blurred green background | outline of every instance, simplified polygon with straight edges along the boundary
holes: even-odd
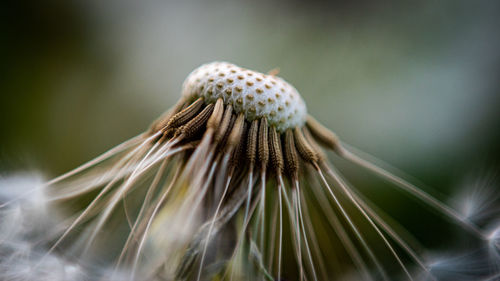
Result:
[[[309,112],[338,134],[344,141],[397,167],[445,195],[455,194],[462,185],[498,174],[500,148],[500,1],[386,1],[382,4],[369,1],[233,1],[225,0],[191,1],[55,1],[8,2],[2,9],[0,104],[0,173],[5,175],[20,170],[39,170],[49,178],[69,170],[123,141],[144,131],[154,119],[172,105],[179,97],[183,80],[196,66],[216,60],[223,60],[263,72],[279,67],[280,75],[296,87],[307,103]],[[419,212],[407,212],[383,181],[374,181],[369,175],[340,161],[340,165],[349,178],[373,200],[396,212],[395,218],[418,221]],[[429,231],[417,223],[412,231],[416,233]],[[430,242],[436,245],[446,240],[446,235]]]

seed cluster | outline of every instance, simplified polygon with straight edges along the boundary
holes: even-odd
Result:
[[[183,98],[203,97],[207,103],[215,103],[217,99],[222,98],[225,105],[232,105],[235,113],[244,113],[246,120],[251,121],[263,117],[267,119],[270,126],[274,126],[278,132],[284,132],[286,129],[304,125],[307,113],[305,104],[296,89],[281,78],[242,68],[230,63],[222,62],[215,62],[203,65],[193,71],[186,79],[183,86]]]
[[[194,148],[207,139],[219,157],[230,155],[230,166],[237,172],[245,171],[244,163],[253,168],[259,167],[270,174],[281,175],[285,173],[292,179],[297,179],[301,169],[300,158],[303,162],[318,165],[325,159],[315,142],[334,150],[338,149],[338,138],[306,113],[305,105],[297,91],[289,84],[279,78],[244,69],[228,63],[216,62],[201,66],[190,74],[184,84],[182,98],[173,110],[153,123],[150,134],[161,132],[154,141],[175,141],[178,146]]]
[[[53,259],[63,262],[56,269],[64,280],[90,276],[100,280],[112,280],[126,276],[130,280],[224,280],[235,274],[237,279],[254,280],[337,280],[333,273],[346,273],[354,279],[392,279],[389,275],[414,280],[413,273],[406,265],[406,259],[423,270],[418,277],[435,280],[442,277],[443,269],[457,280],[461,276],[487,280],[498,280],[500,273],[495,266],[500,262],[500,228],[480,219],[488,229],[480,228],[466,215],[459,213],[412,184],[358,155],[342,144],[335,134],[306,113],[304,102],[293,87],[279,78],[244,69],[228,63],[217,62],[200,66],[186,79],[182,96],[175,106],[153,123],[149,131],[121,144],[83,165],[42,185],[43,199],[18,197],[19,192],[13,192],[13,200],[0,201],[0,216],[20,213],[15,220],[0,220],[0,235],[8,238],[0,241],[0,269],[0,280],[33,279],[34,274],[20,276],[18,270],[39,268],[36,272],[54,272]],[[419,253],[422,249],[413,246],[392,220],[358,193],[328,161],[323,148],[333,151],[338,157],[374,173],[427,205],[488,244],[479,248],[478,263],[482,269],[472,268],[474,274],[450,271],[449,260],[444,260],[445,268],[428,265]],[[32,215],[41,208],[41,219],[49,218],[50,235],[43,231],[9,225],[27,216],[29,222],[37,218]],[[352,275],[349,261],[329,259],[340,244],[360,275]],[[315,222],[320,223],[321,234],[329,239],[317,239]],[[112,236],[103,234],[118,229],[129,235]],[[41,245],[32,253],[25,255],[25,246]],[[62,209],[74,210],[67,217],[59,216]],[[68,278],[66,264],[71,268],[74,278]],[[33,209],[24,203],[36,203]],[[102,257],[109,261],[102,267]],[[317,218],[328,218],[323,224]],[[101,245],[109,245],[104,253]],[[7,237],[2,229],[10,230]],[[13,246],[20,244],[21,252]],[[400,271],[393,265],[399,263]]]

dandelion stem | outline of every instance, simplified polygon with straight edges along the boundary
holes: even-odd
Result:
[[[136,156],[137,158],[137,151],[144,147],[140,145],[124,156],[116,163],[106,172],[96,179],[90,184],[86,182],[84,177],[83,184],[78,184],[75,182],[71,184],[71,191],[52,197],[47,200],[52,201],[67,200],[81,195],[91,191],[97,188],[102,184],[109,181],[111,179],[116,177],[120,179],[131,173],[130,169],[135,170],[135,166],[124,168],[124,163],[126,163],[131,157]],[[92,173],[89,177],[90,178],[96,177]],[[62,193],[60,189],[58,192]]]
[[[401,178],[392,174],[378,166],[364,159],[342,146],[339,152],[340,156],[369,170],[385,178],[398,186],[444,214],[455,221],[463,227],[463,228],[468,230],[482,240],[487,240],[486,235],[478,228],[452,209],[417,187]]]
[[[113,196],[105,209],[102,213],[93,231],[83,252],[85,254],[88,250],[93,242],[98,232],[102,227],[107,220],[113,210],[120,200],[130,189],[135,181],[147,170],[149,166],[155,164],[154,162],[150,164],[146,167],[144,169],[142,168],[149,156],[156,148],[159,143],[156,143],[146,154],[124,184],[122,186]]]
[[[65,179],[80,172],[97,164],[116,154],[117,153],[122,151],[138,143],[138,140],[144,136],[144,133],[137,136],[118,145],[102,154],[90,161],[74,169],[47,182],[44,186],[48,186]],[[151,140],[158,136],[160,132],[157,132],[143,141],[139,147],[144,145]]]
[[[249,212],[249,219],[245,220],[244,220],[242,229],[236,245],[230,260],[233,260],[240,249],[244,239],[244,234],[246,231],[250,222],[251,218],[253,215],[257,206],[259,199],[254,202],[251,206]],[[233,278],[234,272],[234,267],[232,267],[230,280],[234,279]],[[224,280],[224,278],[221,279]]]
[[[209,242],[210,242],[210,237],[212,233],[213,227],[217,218],[218,213],[223,202],[229,187],[230,181],[230,176],[227,181],[222,195],[220,199],[216,209],[209,228],[208,233],[205,239],[204,247],[203,249],[197,276],[197,280],[199,281],[201,277],[201,274],[203,269],[204,261]]]
[[[266,182],[265,184],[266,173],[264,169],[261,173],[261,197],[259,206],[260,222],[260,251],[262,252],[264,251],[265,233],[265,211],[266,191]]]
[[[337,216],[324,194],[322,189],[317,188],[314,184],[312,189],[315,197],[318,201],[320,206],[325,214],[328,221],[331,226],[336,233],[341,242],[357,268],[363,273],[366,280],[372,280],[368,267],[361,256],[358,250],[353,243],[350,237],[340,222]]]
[[[318,166],[316,166],[316,170],[320,176],[324,184],[327,188],[329,192],[335,203],[348,223],[358,239],[361,243],[368,254],[374,263],[378,270],[384,280],[389,280],[387,275],[381,264],[375,255],[362,236],[358,229],[352,221],[347,213],[342,206],[340,202],[333,192],[332,190]]]
[[[297,193],[300,192],[299,189],[299,185],[298,180],[295,180],[295,189],[292,190],[292,197],[294,209],[295,221],[295,232],[297,236],[297,243],[298,249],[297,254],[299,266],[299,271],[300,281],[304,280],[304,271],[302,261],[301,240],[300,224],[299,211],[299,205],[300,203],[298,202]]]
[[[141,134],[120,144],[111,149],[92,160],[72,170],[49,181],[41,185],[35,187],[19,195],[12,199],[0,204],[0,209],[5,207],[25,197],[35,191],[46,187],[63,180],[76,174],[97,164],[118,153],[136,144],[140,138],[144,136],[144,134]],[[146,139],[149,140],[153,138],[153,137]],[[146,143],[146,141],[143,142]]]
[[[253,168],[254,167],[250,168],[249,177],[248,193],[246,201],[245,211],[244,218],[244,224],[246,224],[248,218],[248,214],[249,210],[253,187]]]
[[[283,181],[282,176],[279,176],[279,188],[283,195],[285,203],[287,207],[288,213],[289,214],[291,230],[293,234],[292,236],[294,244],[295,252],[295,256],[297,260],[297,264],[299,265],[299,275],[302,279],[304,276],[301,253],[301,237],[300,239],[301,234],[299,226],[299,218],[296,203],[294,196],[294,191],[292,194],[293,204],[293,208],[290,201],[289,201],[285,186]]]
[[[361,213],[377,233],[387,247],[395,258],[407,276],[409,280],[414,280],[397,253],[384,235],[373,221],[367,214],[363,208],[359,205],[358,201],[354,198],[344,182],[335,172],[329,170],[331,175],[333,179],[341,188],[355,206]]]
[[[298,214],[300,219],[300,223],[302,230],[304,238],[304,242],[306,247],[306,250],[308,257],[312,273],[313,273],[313,278],[314,280],[318,280],[311,253],[307,237],[307,235],[306,231],[304,227],[304,218],[303,218],[301,202],[300,198],[298,198],[298,194],[300,194],[300,187],[298,183],[298,181],[296,181],[296,188],[294,196],[296,201],[297,201],[298,207]]]
[[[110,181],[99,193],[90,203],[83,211],[71,224],[58,239],[51,247],[40,261],[39,264],[49,255],[54,251],[54,250],[67,236],[90,212],[94,207],[100,200],[113,186],[113,185],[121,178],[117,176]],[[134,160],[132,159],[126,164],[125,168]]]
[[[133,237],[135,238],[138,225],[142,218],[143,214],[150,202],[154,192],[156,189],[165,169],[167,162],[166,158],[162,163],[155,176],[149,188],[145,197],[133,226],[132,227],[121,253],[117,261],[115,268],[119,267],[123,259],[125,254],[128,249]],[[180,166],[178,166],[174,175],[173,179],[171,183],[172,185],[180,170]]]
[[[275,245],[276,241],[276,227],[278,215],[278,204],[272,204],[273,208],[272,213],[272,217],[270,233],[270,244],[268,250],[268,261],[269,263],[268,268],[271,269],[273,268],[274,262]],[[276,201],[277,200],[279,198],[275,197]]]
[[[421,268],[430,274],[428,267],[424,263],[419,257],[417,253],[389,226],[373,209],[369,207],[367,203],[362,199],[354,192],[352,192],[351,195],[361,206],[382,228],[386,233],[404,249]],[[340,179],[340,175],[326,165],[323,166],[327,171],[327,173],[333,177],[335,176]],[[431,276],[432,280],[435,278]]]
[[[281,269],[282,249],[282,235],[283,229],[282,231],[283,225],[282,206],[282,190],[280,187],[278,192],[279,204],[279,219],[280,217],[279,224],[279,239],[278,244],[279,242],[278,251],[278,271],[277,280],[281,280]]]
[[[303,224],[306,224],[305,227],[310,230],[310,239],[312,243],[313,248],[315,252],[316,257],[316,261],[319,265],[319,266],[321,273],[321,280],[327,280],[329,279],[321,252],[316,235],[315,234],[313,226],[310,220],[311,219],[307,219],[302,221]],[[304,206],[301,210],[306,218],[310,218],[310,216],[308,210],[307,202],[304,197],[303,192],[297,192],[297,193],[299,197],[298,202],[302,202],[303,206]],[[336,259],[336,264],[338,268],[338,262]]]
[[[132,271],[131,276],[132,280],[135,276],[135,273],[140,255],[144,246],[146,239],[148,233],[154,218],[165,200],[166,200],[167,196],[175,182],[176,181],[172,181],[170,186],[168,188],[162,195],[162,196],[155,207],[149,219],[139,244],[139,246],[132,265]],[[209,175],[209,179],[210,179],[214,172],[217,164],[215,163],[214,163],[211,168]],[[206,185],[201,189],[206,189],[207,185],[208,187],[208,179]],[[186,221],[190,221],[190,218],[189,220]]]

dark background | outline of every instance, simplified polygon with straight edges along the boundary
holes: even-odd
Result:
[[[500,5],[495,1],[388,1],[376,4],[371,1],[177,1],[92,1],[29,1],[4,4],[1,11],[0,116],[0,172],[3,176],[22,171],[37,171],[49,178],[69,170],[146,129],[150,123],[178,99],[183,80],[197,65],[216,60],[223,60],[263,72],[279,67],[281,76],[294,85],[301,93],[308,106],[308,111],[337,133],[344,141],[401,169],[429,187],[424,188],[456,207],[463,190],[498,188],[500,145]],[[346,163],[338,161],[340,168],[366,195],[400,220],[418,236],[428,238],[426,244],[435,248],[446,242],[454,227],[443,227],[439,218],[430,218],[423,228],[418,203],[409,205],[385,183]]]

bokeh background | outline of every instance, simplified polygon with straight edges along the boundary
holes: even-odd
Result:
[[[6,175],[20,171],[39,171],[49,178],[69,170],[123,141],[144,131],[154,119],[171,106],[179,97],[183,80],[190,71],[203,63],[222,60],[264,72],[280,67],[280,75],[296,87],[307,103],[309,112],[333,130],[346,142],[399,168],[425,184],[425,189],[443,199],[453,200],[464,189],[478,185],[497,188],[500,153],[500,3],[496,1],[385,1],[381,4],[370,1],[231,1],[227,0],[145,1],[50,1],[18,1],[2,5],[0,45],[0,174]],[[428,217],[424,226],[418,205],[408,205],[382,181],[378,181],[363,171],[338,160],[339,166],[353,183],[407,226],[416,235],[427,239],[426,246],[438,247],[447,241],[454,228],[442,226],[440,218]]]

